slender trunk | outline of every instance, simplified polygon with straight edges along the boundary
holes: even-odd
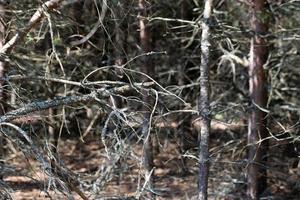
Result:
[[[268,18],[265,6],[267,2],[266,0],[254,0],[250,2],[251,24],[251,28],[254,34],[251,40],[250,58],[249,75],[249,88],[251,103],[251,108],[248,127],[248,161],[249,163],[247,171],[248,175],[248,189],[247,193],[249,199],[258,199],[260,194],[266,189],[266,169],[263,165],[266,159],[267,141],[261,142],[262,139],[266,137],[267,133],[266,128],[266,114],[262,109],[266,107],[267,99],[267,89],[266,80],[263,67],[268,57],[268,52],[266,39],[263,37],[267,32],[268,27],[267,22],[267,18]]]
[[[126,63],[126,54],[125,50],[126,44],[125,46],[127,34],[127,27],[125,24],[124,16],[121,15],[124,13],[126,13],[125,10],[127,7],[127,6],[126,2],[122,3],[123,2],[117,2],[116,8],[114,13],[115,15],[115,57],[116,55],[115,63],[116,65],[121,66]]]
[[[0,86],[0,115],[4,115],[6,110],[5,106],[6,105],[2,103],[6,100],[4,92],[5,84],[3,80],[4,79],[6,67],[5,66],[6,63],[4,61],[0,61],[0,79],[1,77]],[[4,46],[5,40],[5,24],[3,24],[4,20],[5,10],[5,5],[4,5],[0,3],[0,19],[1,17],[0,24],[0,49]],[[0,159],[2,160],[5,156],[5,142],[4,137],[0,136]],[[0,180],[1,179],[3,178],[1,174]]]
[[[186,128],[191,121],[191,116],[188,116],[180,126],[179,128],[175,130],[180,138],[180,156],[182,165],[181,168],[183,174],[187,174],[188,170],[186,162],[186,157],[184,157],[185,152],[187,149],[188,144],[187,140],[189,140],[187,135],[189,134],[190,130]],[[186,64],[186,60],[182,58],[182,64],[181,62],[178,66],[179,75],[178,73],[178,85],[182,87],[185,83],[184,79]],[[188,20],[188,12],[190,12],[190,10],[188,10],[188,5],[187,1],[182,1],[180,5],[180,15],[181,19],[186,20]],[[186,46],[185,41],[188,36],[184,27],[185,23],[182,23],[183,28],[181,30],[181,55],[185,55],[186,48],[185,50],[184,46]],[[180,109],[185,109],[181,105]],[[181,115],[179,117],[182,119]],[[186,94],[181,94],[184,95]]]
[[[1,79],[0,84],[0,97],[1,101],[3,100],[4,92],[4,86],[3,88],[4,82],[2,78],[3,78],[5,74],[5,63],[4,61],[0,61],[0,75]],[[5,21],[1,20],[0,23],[0,47],[1,49],[4,45],[5,41],[5,24],[2,23]],[[0,18],[3,19],[5,12],[5,7],[0,2]],[[4,112],[3,105],[1,105],[0,111],[1,116]]]
[[[149,119],[150,115],[147,106],[144,106],[145,113],[144,117],[145,119],[143,125],[143,135],[145,140],[144,143],[144,156],[145,178],[149,177],[148,188],[150,191],[149,196],[154,199],[154,195],[151,191],[153,190],[153,175],[152,177],[154,164],[153,161],[153,155],[152,136],[150,133],[149,128]],[[146,4],[146,0],[139,0],[139,17],[140,39],[141,47],[143,51],[143,53],[146,53],[150,51],[150,37],[148,28],[146,25],[146,20],[142,18],[147,16]],[[143,62],[142,71],[148,75],[153,77],[154,71],[152,63],[151,65],[151,60],[148,56],[144,56],[143,58]],[[145,103],[150,103],[151,101],[150,97],[149,95],[145,93],[143,99]],[[147,80],[145,76],[145,81]]]
[[[125,24],[124,16],[121,14],[126,13],[127,3],[125,2],[120,2],[122,1],[118,2],[117,3],[116,8],[114,12],[115,16],[115,39],[114,46],[115,62],[114,62],[116,66],[121,67],[117,69],[116,70],[116,75],[118,76],[119,80],[123,80],[126,79],[123,72],[120,68],[126,63],[126,49],[127,27]],[[122,103],[122,98],[120,97],[114,96],[116,97],[113,97],[114,104],[116,108],[120,108],[123,106]]]
[[[116,73],[118,80],[120,80],[124,79],[124,74],[121,68],[126,62],[126,49],[125,51],[126,46],[127,30],[127,25],[126,27],[123,13],[124,14],[127,7],[127,3],[125,0],[124,2],[118,1],[116,4],[114,12],[115,18],[115,37],[114,48],[115,60],[114,62],[116,66],[121,67],[116,69]],[[116,96],[115,96],[111,98],[113,106],[117,109],[121,109],[123,106],[123,101],[122,97]],[[117,175],[118,177],[117,184],[120,185],[122,178],[122,173],[119,171]],[[122,168],[121,160],[119,159],[116,164],[118,168]]]
[[[210,45],[211,47],[210,37],[211,33],[210,28],[210,24],[212,11],[213,1],[211,0],[205,0],[203,19],[202,26],[201,51],[200,79],[200,87],[199,108],[201,127],[198,138],[199,156],[199,171],[198,188],[199,192],[198,197],[199,200],[206,200],[208,195],[207,189],[208,191],[209,155],[209,146],[210,124],[210,110],[209,87],[210,55]]]

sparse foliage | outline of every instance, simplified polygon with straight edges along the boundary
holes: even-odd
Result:
[[[261,198],[296,199],[299,193],[299,171],[298,167],[299,155],[299,71],[299,25],[300,10],[299,1],[286,0],[276,1],[210,1],[109,0],[58,0],[40,1],[16,0],[12,1],[0,1],[0,98],[1,102],[0,131],[3,139],[0,168],[0,196],[5,199],[33,198],[48,199],[107,199],[111,198],[144,199],[230,199]]]

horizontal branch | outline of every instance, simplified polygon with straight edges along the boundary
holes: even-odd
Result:
[[[4,78],[0,78],[0,81],[8,81],[6,82],[13,81],[32,80],[37,80],[53,82],[76,86],[80,87],[84,87],[96,85],[116,85],[120,86],[128,84],[126,82],[118,81],[112,81],[106,80],[102,81],[84,82],[80,82],[69,80],[64,79],[60,78],[51,77],[41,76],[30,76],[16,75],[12,75]]]
[[[20,108],[9,112],[4,115],[0,117],[0,123],[5,122],[11,121],[17,118],[21,117],[30,113],[47,109],[63,105],[67,105],[82,102],[86,102],[94,100],[96,97],[97,92],[93,92],[87,95],[79,96],[58,97],[52,100],[40,101],[38,101],[27,104]]]
[[[102,88],[94,91],[89,94],[78,96],[57,97],[51,100],[39,101],[29,103],[18,109],[9,112],[4,115],[0,116],[0,123],[7,122],[11,121],[18,118],[23,117],[23,116],[34,112],[43,110],[63,105],[68,105],[76,103],[82,103],[92,101],[98,101],[102,98],[106,98],[114,94],[123,94],[131,90],[136,90],[135,86],[142,90],[146,88],[141,88],[144,87],[148,87],[154,84],[151,82],[146,82],[144,83],[138,83],[134,85],[126,85],[109,89]]]
[[[68,80],[63,79],[59,78],[50,77],[42,76],[30,76],[16,75],[12,75],[4,78],[0,78],[1,82],[3,80],[8,82],[10,81],[14,81],[31,80],[38,80],[54,82],[65,84],[72,85],[80,87],[84,87],[83,86],[81,82],[79,82]]]
[[[196,19],[196,21],[192,21],[180,19],[171,18],[157,17],[151,17],[147,18],[142,18],[144,19],[148,19],[146,20],[152,21],[157,20],[167,22],[175,22],[188,24],[192,26],[198,27],[199,29],[199,23]]]

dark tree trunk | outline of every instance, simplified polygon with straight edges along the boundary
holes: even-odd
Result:
[[[0,62],[0,79],[1,77],[0,86],[0,115],[4,115],[6,110],[5,105],[5,101],[6,101],[4,89],[5,88],[5,84],[3,80],[4,76],[5,78],[6,65],[5,67],[6,63],[2,60]],[[2,23],[4,23],[5,11],[6,9],[4,4],[2,3],[0,3],[0,19],[1,17],[0,24],[0,49],[4,46],[5,40],[5,24]],[[2,160],[5,156],[5,141],[4,137],[0,136],[0,157]],[[3,178],[1,174],[0,179],[2,179]]]
[[[120,68],[115,69],[116,74],[117,76],[117,80],[124,80],[125,76],[122,70],[123,65],[127,62],[126,55],[126,47],[127,29],[126,22],[124,14],[126,13],[127,5],[127,1],[121,2],[123,1],[117,1],[115,7],[114,5],[115,26],[114,51],[114,61],[115,65]],[[116,109],[120,109],[124,106],[122,97],[116,96],[111,96],[111,100],[114,108]],[[122,176],[120,170],[118,173],[118,186],[121,182],[121,178]],[[119,159],[116,164],[118,168],[122,168],[122,164],[120,159]]]
[[[127,5],[126,2],[117,2],[116,8],[114,13],[115,15],[115,48],[115,56],[116,56],[115,60],[115,64],[119,66],[122,66],[126,61],[126,43],[127,31],[126,20],[124,20],[124,15],[126,12]]]
[[[117,78],[118,80],[122,80],[126,79],[122,70],[123,69],[121,69],[126,62],[127,61],[126,56],[126,45],[127,31],[127,27],[126,20],[124,20],[124,15],[126,12],[127,6],[127,2],[122,2],[120,1],[116,3],[114,14],[115,16],[115,29],[114,56],[115,56],[114,61],[115,65],[119,67],[119,68],[115,70],[118,77]],[[120,97],[115,96],[112,100],[114,101],[114,106],[117,108],[121,108],[123,105],[122,98]]]
[[[150,129],[149,124],[150,112],[148,107],[144,105],[145,116],[144,114],[143,132],[144,140],[145,138],[144,145],[144,156],[143,154],[144,160],[144,165],[146,173],[145,174],[145,178],[150,177],[149,179],[148,186],[148,190],[152,191],[154,182],[153,177],[153,169],[154,165],[153,160],[153,153],[152,136],[149,129]],[[146,21],[143,17],[147,17],[147,13],[146,2],[145,0],[139,0],[139,17],[140,39],[140,43],[143,53],[151,52],[150,51],[150,35],[149,30],[147,26]],[[151,60],[152,59],[147,56],[143,56],[142,65],[142,71],[146,74],[153,77],[154,71],[153,65]],[[149,95],[150,94],[144,93],[143,101],[147,104],[151,103],[151,99]],[[153,193],[149,191],[149,195],[152,199],[155,197]],[[146,81],[147,79],[146,77],[142,78]]]
[[[0,23],[0,47],[1,49],[4,45],[5,41],[5,24],[2,23],[5,21],[1,20]],[[4,61],[0,61],[0,77],[3,78],[4,78],[5,72],[5,63]],[[0,98],[2,102],[4,95],[4,83],[3,79],[1,79],[0,84]],[[5,6],[0,3],[0,18],[3,19],[5,12]],[[0,114],[3,115],[4,113],[4,109],[2,104],[1,103]]]
[[[183,174],[187,174],[188,170],[186,160],[187,160],[184,156],[184,155],[188,148],[190,142],[187,142],[190,140],[188,135],[190,135],[190,128],[189,126],[191,122],[191,115],[187,117],[178,116],[180,120],[184,119],[184,120],[176,130],[178,137],[179,135],[180,145],[180,150],[181,162],[182,164],[181,169]],[[178,66],[178,85],[181,86],[185,85],[185,81],[184,79],[186,68],[186,60],[181,58],[181,62]],[[188,13],[192,11],[188,9],[188,3],[187,1],[184,1],[180,2],[180,18],[184,20],[188,20]],[[184,26],[186,24],[182,23],[183,28],[181,30],[181,55],[185,55],[186,50],[185,47],[186,43],[185,45],[186,38],[188,38],[189,37]],[[178,109],[184,109],[183,105]],[[186,94],[182,92],[183,97]]]
[[[199,108],[198,106],[200,117],[201,129],[199,133],[198,139],[199,157],[199,167],[198,192],[199,190],[198,197],[199,200],[206,200],[208,195],[207,191],[208,189],[209,164],[209,146],[210,124],[211,121],[210,116],[210,102],[209,85],[210,57],[210,49],[211,45],[210,38],[211,33],[210,28],[210,24],[212,11],[213,1],[211,0],[205,0],[203,19],[202,26],[201,51],[200,79],[200,87]]]
[[[266,113],[262,110],[266,107],[267,99],[267,88],[266,79],[263,67],[268,57],[268,51],[266,39],[264,37],[268,29],[268,13],[266,9],[267,0],[255,0],[249,1],[250,5],[251,21],[251,28],[254,34],[251,40],[250,58],[249,75],[249,88],[251,103],[251,108],[248,127],[248,147],[249,145],[248,154],[248,190],[247,192],[249,199],[258,199],[260,194],[266,189],[266,169],[264,166],[266,158],[267,146],[267,141],[260,142],[267,136],[266,125]]]

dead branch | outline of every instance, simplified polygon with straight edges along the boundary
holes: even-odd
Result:
[[[49,0],[41,5],[31,18],[28,23],[26,27],[23,28],[25,29],[20,30],[3,46],[0,50],[0,54],[2,54],[9,53],[16,45],[19,42],[26,36],[31,29],[39,23],[44,16],[44,12],[47,12],[57,8],[62,0]]]
[[[80,96],[75,96],[57,97],[51,100],[42,101],[38,101],[29,103],[18,109],[11,111],[0,117],[0,123],[12,121],[13,120],[34,112],[43,110],[63,105],[68,105],[76,103],[82,103],[92,101],[101,101],[102,98],[106,98],[110,96],[112,94],[123,94],[131,90],[135,90],[135,86],[139,88],[140,89],[145,89],[141,87],[144,86],[149,86],[153,84],[154,83],[149,82],[147,83],[138,83],[134,85],[126,85],[119,87],[108,89],[103,88],[93,91],[89,94]]]
[[[26,105],[18,109],[11,111],[0,117],[0,123],[7,122],[11,121],[12,120],[23,116],[33,112],[38,111],[44,110],[50,108],[56,107],[62,105],[67,105],[82,102],[87,102],[93,100],[95,100],[97,92],[93,92],[87,95],[79,96],[58,97],[52,100],[40,101],[33,102]]]
[[[37,80],[54,82],[59,83],[81,87],[85,87],[93,85],[125,85],[126,83],[127,82],[117,81],[112,81],[106,80],[102,81],[86,82],[86,83],[69,80],[68,80],[61,78],[50,77],[42,76],[30,76],[16,75],[12,75],[4,78],[0,78],[0,81],[8,81],[6,82],[13,81],[32,80]]]

